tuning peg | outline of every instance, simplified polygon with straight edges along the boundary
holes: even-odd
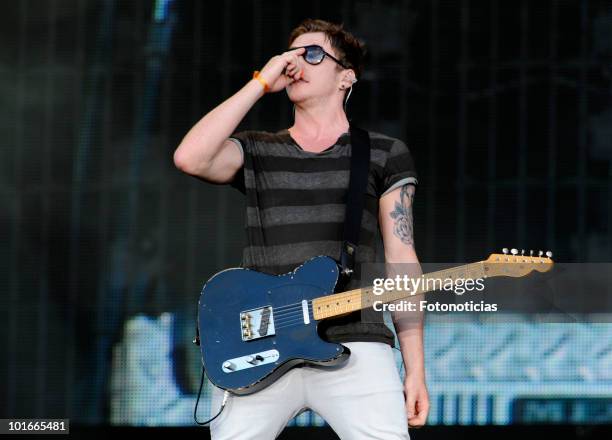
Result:
[[[508,254],[508,248],[503,248],[502,250],[503,254]]]
[[[530,250],[530,256],[533,256],[533,250]]]
[[[539,256],[541,257],[543,255],[543,251],[539,250],[538,255]]]
[[[525,249],[521,249],[521,256],[523,256],[525,251],[523,250]]]
[[[553,254],[552,253],[551,251],[547,251],[546,254],[547,257],[550,258],[551,258]]]
[[[518,254],[518,250],[516,248],[512,248],[511,251],[512,255],[514,255]]]

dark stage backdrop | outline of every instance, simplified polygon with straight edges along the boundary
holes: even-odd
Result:
[[[553,251],[558,262],[608,263],[612,256],[612,2],[600,0],[444,1],[163,1],[26,0],[4,4],[0,16],[0,237],[0,318],[1,322],[0,417],[67,417],[79,424],[189,425],[200,375],[198,351],[191,343],[199,291],[207,278],[224,268],[240,264],[245,204],[239,192],[182,175],[171,162],[174,149],[197,120],[244,85],[272,56],[286,50],[289,31],[307,16],[340,22],[366,42],[370,53],[364,77],[354,88],[348,106],[349,117],[362,126],[403,139],[413,152],[420,179],[414,207],[416,249],[422,262],[463,262],[480,260],[504,247]],[[606,323],[540,324],[526,315],[493,327],[472,317],[454,325],[433,315],[426,326],[426,364],[432,403],[429,424],[586,423],[612,421],[612,326]],[[264,96],[238,128],[276,131],[291,126],[291,107],[285,93]],[[320,417],[306,412],[291,424],[322,425]],[[201,419],[209,414],[209,385],[204,390]]]

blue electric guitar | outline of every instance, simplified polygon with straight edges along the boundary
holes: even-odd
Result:
[[[213,275],[204,285],[199,302],[198,322],[202,360],[209,379],[215,385],[234,394],[243,395],[255,392],[271,384],[288,370],[301,364],[322,365],[336,365],[345,361],[351,353],[344,345],[324,341],[317,332],[317,324],[322,320],[371,307],[376,300],[386,304],[412,296],[405,291],[389,291],[375,296],[371,287],[335,293],[340,268],[335,260],[326,256],[319,256],[309,260],[291,272],[277,276],[242,268],[230,268]],[[442,279],[459,277],[476,279],[497,276],[522,277],[533,271],[546,272],[552,268],[551,254],[532,256],[518,255],[516,248],[509,254],[506,248],[503,254],[493,254],[486,260],[431,273],[424,276]],[[414,294],[423,294],[428,290],[422,289]]]

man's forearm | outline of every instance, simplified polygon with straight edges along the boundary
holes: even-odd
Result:
[[[220,150],[224,142],[233,132],[256,102],[263,96],[262,86],[255,80],[250,80],[244,87],[209,112],[196,123],[185,136],[175,153],[175,161],[187,164],[196,163],[210,162]]]
[[[399,311],[393,312],[392,316],[399,342],[403,360],[405,365],[406,374],[422,375],[424,378],[424,355],[423,340],[424,312],[420,311],[415,300],[419,296],[409,296],[403,300],[411,302],[415,305],[414,311]],[[422,274],[422,269],[414,251],[408,253],[398,258],[388,258],[387,276],[406,275],[412,279],[418,279]]]
[[[423,312],[406,312],[411,315],[407,319],[405,316],[398,319],[394,319],[395,326],[405,367],[406,375],[412,375],[425,377],[424,364],[423,327]]]

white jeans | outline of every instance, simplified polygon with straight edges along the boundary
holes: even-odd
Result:
[[[230,395],[225,408],[220,416],[211,423],[211,440],[272,439],[277,437],[289,421],[307,407],[325,419],[341,439],[354,440],[367,439],[388,440],[395,439],[410,440],[404,403],[403,387],[396,366],[392,349],[389,345],[376,342],[350,342],[344,344],[352,351],[347,363],[337,367],[305,367],[292,369],[271,385],[256,393],[244,396]],[[212,414],[216,414],[223,398],[223,391],[215,387],[213,391]]]

